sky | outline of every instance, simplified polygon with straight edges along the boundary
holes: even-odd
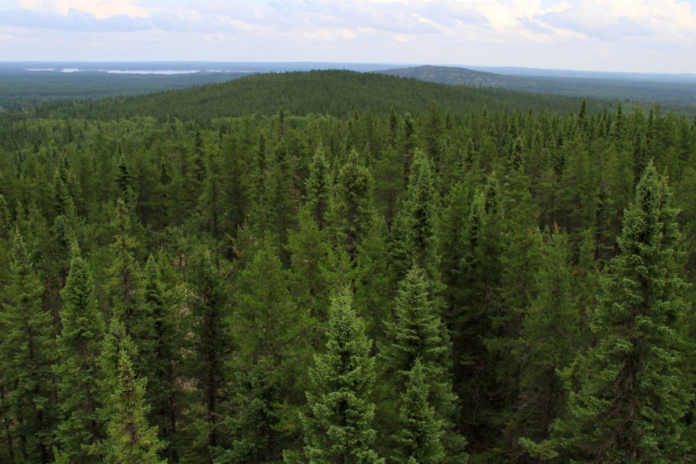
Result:
[[[51,0],[0,0],[0,61],[219,61],[288,62],[297,61],[498,66],[509,66],[581,70],[665,73],[696,73],[696,0]]]

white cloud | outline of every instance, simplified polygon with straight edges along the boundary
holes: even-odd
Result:
[[[77,58],[95,43],[121,57],[131,54],[138,59],[303,60],[482,64],[573,68],[580,65],[600,69],[647,67],[649,63],[628,61],[640,56],[651,57],[656,67],[668,64],[673,71],[696,70],[696,62],[689,51],[696,48],[696,14],[684,0],[105,0],[12,0],[17,7],[0,13],[0,26],[11,27],[14,41],[25,55],[38,54],[30,48],[46,39],[46,30],[55,30],[65,48],[73,50],[71,58]],[[0,59],[8,59],[9,48],[0,49]],[[117,59],[102,52],[103,59]]]
[[[144,8],[137,6],[134,1],[130,0],[17,0],[21,8],[31,10],[39,10],[44,12],[59,13],[65,15],[74,10],[90,14],[99,19],[102,19],[116,16],[147,17],[149,12]]]

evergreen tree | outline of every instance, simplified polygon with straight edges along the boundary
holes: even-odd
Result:
[[[5,199],[4,195],[0,194],[0,240],[8,240],[11,227],[11,216],[6,199]]]
[[[566,396],[558,372],[569,365],[582,346],[578,305],[578,289],[574,280],[567,237],[556,230],[542,247],[542,262],[536,277],[538,292],[524,318],[522,332],[519,343],[515,350],[515,357],[520,365],[524,366],[520,381],[520,396],[517,402],[515,417],[508,425],[509,433],[537,440],[548,438],[551,424],[556,419],[560,417],[566,404]]]
[[[122,351],[119,358],[118,380],[109,405],[109,420],[107,428],[107,439],[98,445],[104,457],[104,462],[108,464],[161,464],[165,462],[160,460],[157,453],[163,446],[157,437],[157,428],[149,426],[146,417],[149,408],[144,402],[145,388],[145,379],[137,379],[126,353]]]
[[[626,210],[622,236],[618,241],[622,253],[611,261],[611,273],[604,279],[604,291],[601,303],[591,315],[591,329],[598,342],[587,353],[579,356],[574,364],[563,373],[570,389],[569,417],[555,426],[555,439],[568,455],[585,461],[614,463],[637,462],[684,462],[692,442],[691,431],[683,420],[693,399],[691,375],[686,356],[683,326],[690,314],[682,297],[684,282],[680,274],[680,255],[676,249],[680,236],[675,219],[676,212],[670,205],[671,192],[666,179],[659,175],[652,162],[646,169],[636,189],[635,202]]]
[[[289,277],[290,292],[300,311],[307,312],[320,321],[326,321],[329,307],[329,290],[332,278],[330,270],[330,262],[332,251],[326,240],[326,233],[320,229],[309,208],[305,206],[298,213],[298,227],[296,231],[290,231],[287,249],[290,253],[291,273]]]
[[[431,283],[423,270],[414,265],[400,284],[398,294],[396,298],[393,322],[387,323],[387,338],[390,342],[383,347],[381,355],[390,371],[396,374],[396,384],[403,388],[406,382],[406,376],[411,370],[418,358],[427,372],[429,381],[437,398],[437,409],[440,416],[450,415],[454,410],[455,397],[452,395],[448,369],[450,361],[449,340],[446,331],[438,313],[438,308],[433,300]]]
[[[401,210],[395,226],[399,242],[395,243],[394,259],[395,269],[398,278],[403,277],[413,262],[430,273],[431,278],[438,279],[440,262],[438,253],[436,232],[438,225],[438,196],[434,182],[435,169],[432,161],[422,151],[416,151],[411,168],[406,201]]]
[[[306,200],[306,204],[312,214],[320,229],[324,229],[326,222],[326,217],[329,207],[331,188],[330,171],[330,167],[325,158],[323,148],[319,147],[317,149],[310,166],[309,176],[306,182],[306,189],[307,193]]]
[[[109,280],[107,284],[107,289],[111,298],[112,315],[123,323],[127,334],[131,337],[136,346],[141,357],[147,356],[151,353],[152,335],[153,324],[151,316],[143,303],[141,269],[134,255],[137,242],[133,235],[129,210],[123,200],[118,200],[112,225],[116,230],[114,241],[111,245],[113,252],[113,265],[108,269]],[[142,359],[134,360],[137,371],[144,369]]]
[[[207,174],[202,183],[201,195],[199,199],[199,208],[203,225],[208,232],[214,237],[219,239],[221,234],[221,224],[224,214],[222,200],[223,202],[223,185],[222,162],[219,150],[216,148],[207,151],[205,157],[205,171]]]
[[[460,462],[465,459],[463,452],[465,441],[454,432],[454,421],[457,408],[457,396],[452,392],[451,367],[451,346],[446,328],[440,319],[438,301],[432,294],[433,285],[423,270],[414,265],[400,284],[396,299],[394,321],[387,324],[387,335],[388,343],[381,349],[387,374],[383,377],[390,379],[389,390],[406,394],[409,375],[417,361],[426,374],[429,391],[428,401],[441,425],[443,432],[447,432],[445,438],[449,462]],[[390,408],[390,401],[386,400],[381,410]]]
[[[356,256],[357,249],[368,229],[374,215],[372,200],[373,179],[369,169],[359,164],[357,152],[352,151],[346,164],[340,169],[334,190],[334,195],[332,200],[329,223],[335,243],[344,249],[353,260]]]
[[[192,293],[189,325],[191,334],[187,337],[191,352],[187,359],[189,375],[195,380],[196,386],[195,393],[199,398],[201,411],[190,411],[194,416],[190,419],[199,431],[194,444],[198,462],[212,462],[208,451],[220,444],[218,427],[220,420],[219,407],[223,399],[225,377],[224,360],[231,350],[231,341],[224,323],[228,308],[228,298],[224,282],[209,250],[201,249],[194,254],[189,272]]]
[[[371,426],[374,415],[374,404],[369,401],[375,378],[374,358],[370,356],[371,342],[366,336],[362,320],[358,318],[353,308],[350,290],[343,290],[333,301],[329,315],[329,332],[326,353],[315,356],[315,366],[310,372],[312,391],[307,393],[309,413],[301,417],[305,434],[305,453],[309,463],[326,463],[339,462],[347,464],[384,463],[372,448],[376,432]],[[291,460],[290,453],[286,453],[286,461]]]
[[[83,463],[92,462],[93,458],[89,456],[85,447],[95,444],[104,434],[97,412],[99,394],[98,387],[99,371],[98,360],[100,345],[104,332],[102,316],[97,307],[94,285],[88,265],[78,254],[72,258],[66,285],[61,294],[65,303],[61,312],[62,332],[57,339],[59,363],[53,368],[57,378],[59,406],[62,419],[57,432],[57,437],[63,457],[74,463]]]
[[[414,364],[412,370],[407,373],[408,379],[405,392],[402,396],[399,418],[401,427],[394,437],[398,445],[393,462],[398,462],[410,464],[438,464],[444,462],[445,452],[442,442],[443,428],[443,421],[436,418],[435,409],[429,405],[430,385],[426,379],[428,374],[418,358]]]
[[[248,453],[244,458],[234,462],[270,462],[281,459],[281,453],[296,420],[296,408],[301,402],[302,387],[305,379],[304,372],[309,362],[309,349],[308,312],[304,309],[299,310],[294,306],[288,290],[287,275],[268,236],[245,270],[239,275],[238,288],[235,297],[235,317],[230,321],[234,341],[240,347],[230,365],[237,375],[240,392],[234,402],[238,435],[235,444],[237,455],[243,447]],[[281,422],[290,425],[286,431],[279,428]]]
[[[151,254],[144,269],[144,304],[153,318],[155,343],[147,375],[148,381],[146,400],[152,406],[150,423],[157,426],[161,439],[164,444],[163,454],[167,455],[170,462],[178,462],[179,458],[178,446],[179,440],[177,433],[182,400],[181,389],[177,381],[181,368],[181,357],[180,348],[183,344],[182,326],[184,322],[173,301],[172,290],[163,276],[161,268],[167,270],[168,263],[163,263],[163,258],[158,261]]]
[[[50,459],[54,428],[53,380],[51,366],[55,360],[55,342],[53,338],[53,326],[50,313],[43,308],[41,302],[44,287],[30,260],[25,243],[19,232],[15,231],[12,240],[11,281],[6,290],[5,303],[0,314],[0,325],[3,329],[3,336],[0,342],[0,378],[5,391],[4,401],[12,426],[8,431],[15,439],[24,462],[48,463]]]
[[[356,310],[366,323],[369,337],[377,342],[384,337],[385,322],[389,320],[392,308],[394,277],[389,261],[384,257],[388,255],[387,239],[388,235],[387,225],[381,217],[377,217],[373,222],[363,242],[358,248],[358,254],[354,269],[350,272],[355,290],[354,301]]]

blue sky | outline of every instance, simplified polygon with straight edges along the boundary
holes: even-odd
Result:
[[[198,60],[209,61],[308,61],[519,66],[564,69],[683,73],[696,73],[696,0],[255,0],[0,0],[0,61],[54,61],[63,60],[96,61]]]

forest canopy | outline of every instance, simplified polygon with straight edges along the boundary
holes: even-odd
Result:
[[[0,456],[2,463],[448,463],[689,462],[696,459],[694,417],[694,274],[696,254],[696,120],[657,109],[625,108],[616,103],[489,89],[458,88],[387,76],[330,71],[246,77],[222,84],[144,96],[41,106],[30,112],[2,114],[0,130]]]

